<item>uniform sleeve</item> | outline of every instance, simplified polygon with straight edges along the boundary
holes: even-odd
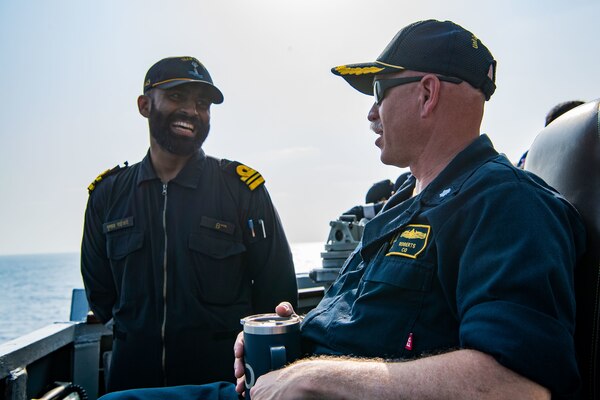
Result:
[[[98,319],[104,323],[108,322],[112,317],[112,308],[116,298],[116,290],[111,271],[109,260],[106,253],[106,240],[102,230],[102,221],[97,212],[97,200],[96,195],[100,195],[100,193],[92,193],[89,198],[85,214],[84,230],[82,242],[81,255],[81,271],[88,301],[92,310]]]
[[[506,184],[497,186],[478,196],[478,200],[452,217],[455,223],[447,224],[439,243],[445,242],[448,248],[441,250],[441,254],[452,253],[451,246],[461,249],[456,286],[457,311],[460,322],[460,347],[475,349],[494,356],[502,365],[550,389],[555,396],[569,395],[576,391],[579,380],[573,338],[575,320],[574,269],[581,251],[585,233],[575,211],[564,202],[547,193],[543,195],[520,185]],[[461,237],[467,237],[466,242],[460,242]],[[461,231],[467,231],[469,235],[462,235]]]
[[[276,305],[283,301],[287,301],[297,308],[297,287],[295,273],[291,251],[277,212],[264,185],[255,190],[252,197],[248,218],[254,222],[254,236],[252,236],[250,228],[246,229],[248,240],[248,260],[253,282],[252,297],[254,312],[259,313],[274,312]]]

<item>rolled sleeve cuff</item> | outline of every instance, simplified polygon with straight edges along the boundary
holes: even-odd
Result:
[[[567,326],[554,318],[518,304],[500,301],[480,304],[471,308],[463,317],[460,330],[460,339],[461,347],[481,351],[494,357],[500,364],[525,377],[551,390],[554,396],[559,397],[572,395],[579,390],[580,380],[576,361],[573,337]]]

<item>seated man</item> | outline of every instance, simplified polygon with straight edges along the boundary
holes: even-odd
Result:
[[[580,384],[573,341],[575,310],[573,276],[576,263],[584,250],[585,230],[575,208],[536,176],[514,167],[508,159],[495,151],[488,137],[479,133],[485,101],[494,93],[496,60],[476,36],[454,23],[431,20],[411,24],[400,31],[375,62],[340,66],[332,70],[356,89],[376,99],[368,115],[384,163],[410,169],[412,175],[387,202],[383,210],[366,225],[362,240],[319,305],[305,316],[301,328],[305,353],[321,356],[306,358],[260,377],[251,391],[252,400],[328,398],[361,399],[437,398],[450,399],[509,399],[568,398],[576,395]],[[205,385],[147,392],[122,394],[121,398],[208,398]],[[235,345],[237,389],[241,394],[244,385],[243,342],[241,335]],[[235,392],[220,385],[221,397],[213,390],[214,398],[235,398]],[[276,311],[283,315],[294,312],[288,304],[281,304]]]

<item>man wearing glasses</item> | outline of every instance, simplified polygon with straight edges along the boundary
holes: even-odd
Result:
[[[363,399],[412,398],[542,398],[571,396],[578,390],[579,380],[573,341],[575,311],[573,269],[584,248],[585,233],[575,209],[538,178],[513,167],[509,160],[495,151],[488,137],[479,133],[485,103],[495,91],[496,60],[478,38],[455,23],[429,20],[411,24],[400,31],[375,62],[340,66],[332,69],[358,91],[376,98],[368,116],[384,164],[410,168],[412,175],[364,230],[363,240],[319,305],[305,317],[301,330],[308,352],[326,357],[307,360],[261,377],[252,391],[252,400],[292,398],[358,398]],[[379,357],[383,360],[337,359],[331,355]],[[238,342],[238,376],[242,374],[240,346]]]
[[[575,313],[573,274],[576,263],[584,250],[585,231],[575,209],[540,179],[514,167],[506,157],[496,152],[487,136],[479,133],[485,103],[494,94],[496,61],[479,39],[456,23],[430,20],[414,23],[401,30],[375,62],[335,67],[332,72],[343,77],[352,87],[376,99],[368,115],[384,164],[410,168],[412,175],[388,201],[382,211],[366,225],[360,245],[343,266],[339,276],[326,293],[323,301],[303,319],[302,334],[305,353],[322,356],[303,360],[260,377],[251,391],[252,400],[328,398],[343,399],[488,399],[570,398],[578,392],[579,380],[573,340]],[[238,335],[235,370],[240,393],[244,384],[243,339]],[[291,305],[283,303],[275,310],[283,316],[293,312]]]

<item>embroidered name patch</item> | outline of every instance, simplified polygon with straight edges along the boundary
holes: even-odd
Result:
[[[201,226],[230,234],[230,235],[234,233],[235,226],[231,222],[220,221],[204,216],[201,219],[200,224]]]
[[[103,224],[103,231],[104,233],[108,233],[113,231],[130,227],[134,226],[133,217],[131,216],[132,217],[127,217],[122,219],[109,222]]]
[[[415,259],[426,247],[430,230],[430,225],[407,225],[402,231],[395,236],[392,242],[392,245],[386,256],[401,256]]]

